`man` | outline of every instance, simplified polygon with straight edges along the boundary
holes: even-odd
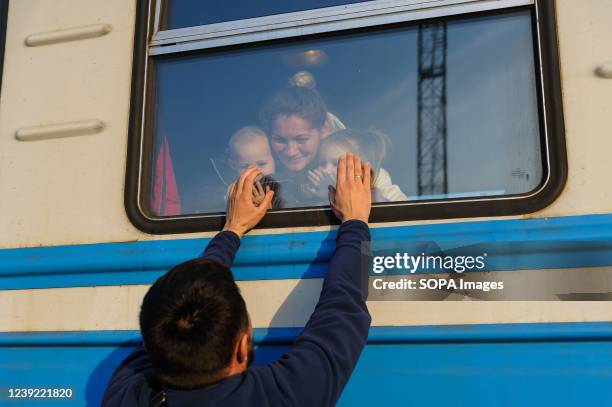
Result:
[[[104,397],[103,406],[310,406],[331,406],[335,404],[348,380],[366,341],[371,319],[365,304],[366,290],[361,283],[361,261],[362,243],[371,240],[367,223],[371,205],[370,179],[371,170],[369,164],[362,165],[359,157],[349,154],[339,159],[336,188],[330,187],[329,193],[331,209],[342,222],[337,235],[337,243],[317,306],[291,350],[276,361],[268,365],[249,367],[253,360],[252,328],[245,304],[229,270],[243,235],[261,220],[271,202],[273,193],[269,189],[262,204],[256,206],[252,201],[253,182],[261,173],[256,167],[245,170],[230,191],[225,228],[209,243],[202,258],[180,264],[156,281],[144,298],[141,310],[140,322],[144,348],[138,349],[119,366],[111,378]]]

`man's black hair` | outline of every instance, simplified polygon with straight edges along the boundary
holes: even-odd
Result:
[[[320,129],[325,125],[328,110],[324,100],[316,90],[295,86],[288,86],[275,93],[271,98],[264,106],[260,113],[260,120],[265,128],[269,131],[271,130],[275,120],[279,116],[287,116],[296,115],[309,122],[314,129]]]
[[[140,313],[140,326],[144,344],[152,363],[156,376],[163,384],[182,389],[190,389],[204,386],[219,380],[223,369],[229,366],[240,333],[248,331],[249,321],[245,303],[229,269],[215,262],[204,259],[194,259],[178,265],[156,281],[144,297]]]

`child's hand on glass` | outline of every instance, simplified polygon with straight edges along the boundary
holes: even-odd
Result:
[[[258,180],[257,178],[253,183],[252,194],[252,201],[254,205],[258,207],[264,200],[266,194],[266,190],[261,182],[262,178],[260,176]],[[226,194],[226,201],[229,199],[230,193],[236,181],[228,186]]]
[[[319,168],[313,170],[309,170],[307,174],[308,182],[304,187],[304,190],[307,194],[318,197],[323,198],[327,197],[328,191],[328,186],[336,184],[336,177],[331,175]]]
[[[263,201],[265,197],[266,193],[260,179],[259,179],[254,182],[252,196],[253,202],[255,206],[259,206]]]

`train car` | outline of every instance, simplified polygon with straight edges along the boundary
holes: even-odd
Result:
[[[138,309],[148,287],[176,263],[198,256],[223,223],[227,186],[246,163],[264,167],[280,198],[261,225],[244,237],[233,271],[250,310],[257,348],[256,364],[274,360],[289,348],[315,306],[333,249],[337,223],[319,190],[326,172],[325,152],[342,133],[354,148],[358,132],[360,152],[376,163],[377,195],[371,215],[372,250],[380,258],[406,252],[425,256],[438,249],[445,253],[477,253],[487,257],[487,269],[467,272],[418,270],[407,278],[437,285],[418,291],[379,292],[380,278],[398,282],[404,275],[369,270],[371,326],[368,343],[338,404],[448,406],[611,405],[612,322],[612,189],[608,186],[612,125],[612,2],[605,0],[316,0],[279,2],[168,0],[0,0],[0,405],[99,405],[112,370],[139,344]],[[318,118],[303,115],[285,138],[280,118],[294,117],[278,108],[281,92],[316,95]],[[504,290],[483,289],[487,282],[503,283]],[[463,286],[447,287],[460,279]]]

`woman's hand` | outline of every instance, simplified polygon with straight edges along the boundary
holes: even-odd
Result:
[[[329,191],[329,195],[330,205],[335,215],[343,222],[355,219],[367,223],[371,208],[371,167],[369,163],[363,164],[358,156],[349,153],[345,156],[341,156],[338,160],[337,177],[336,188],[330,186]]]
[[[254,182],[257,177],[261,176],[261,172],[258,168],[253,166],[244,170],[237,181],[230,186],[227,205],[226,222],[223,231],[231,231],[241,237],[249,230],[258,224],[270,207],[274,193],[268,186],[263,199],[258,206],[254,201]]]

